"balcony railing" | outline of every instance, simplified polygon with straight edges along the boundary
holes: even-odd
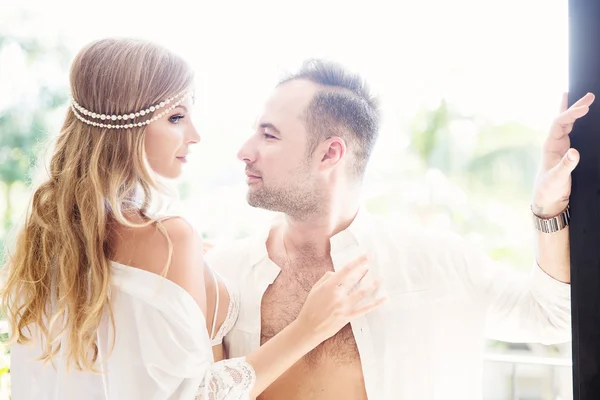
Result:
[[[491,353],[486,353],[484,356],[484,361],[490,363],[505,363],[511,365],[511,376],[510,378],[511,396],[510,400],[519,400],[519,390],[517,376],[517,365],[537,365],[554,367],[559,368],[572,368],[572,360],[567,358],[551,357],[545,357],[530,355],[507,354]],[[8,325],[6,321],[0,321],[0,333],[8,333]],[[552,391],[552,399],[558,399],[558,391],[556,385],[553,384]]]
[[[548,366],[558,368],[572,368],[572,360],[568,358],[550,357],[545,357],[530,355],[502,354],[493,353],[486,353],[484,356],[484,361],[491,363],[506,363],[511,365],[511,374],[510,381],[511,395],[510,400],[519,400],[519,393],[517,369],[517,365],[535,365]],[[558,389],[554,381],[552,387],[552,399],[558,399],[559,397]],[[552,368],[552,372],[554,375],[554,368]]]

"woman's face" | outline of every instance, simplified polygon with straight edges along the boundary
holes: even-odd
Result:
[[[193,103],[192,99],[189,95],[181,104],[170,111],[159,119],[149,124],[145,131],[145,150],[150,167],[158,174],[163,177],[171,179],[181,176],[182,167],[187,161],[186,157],[189,152],[189,146],[200,141],[200,137],[195,128],[191,118],[191,114]]]

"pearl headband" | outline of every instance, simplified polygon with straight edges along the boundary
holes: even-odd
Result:
[[[188,97],[194,94],[192,90],[187,89],[182,92],[144,110],[121,115],[109,115],[96,113],[88,110],[79,105],[72,95],[70,99],[70,106],[76,117],[82,122],[93,126],[111,129],[126,129],[136,127],[141,127],[159,119],[179,105]],[[146,115],[168,106],[167,109],[147,120],[141,122],[124,124],[111,124],[89,120],[85,117],[109,122],[114,121],[124,121],[131,120]]]

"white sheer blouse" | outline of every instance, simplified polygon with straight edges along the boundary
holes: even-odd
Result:
[[[55,360],[55,366],[42,364],[37,358],[41,355],[41,347],[35,339],[28,345],[14,345],[11,350],[11,365],[12,399],[17,400],[78,400],[82,399],[129,400],[161,400],[165,399],[192,400],[238,400],[247,399],[255,381],[254,371],[243,357],[213,363],[211,344],[203,313],[190,295],[178,285],[160,276],[135,268],[113,263],[111,294],[116,331],[114,336],[108,317],[103,321],[97,333],[101,374],[67,370],[62,354]],[[113,336],[114,346],[110,353]]]

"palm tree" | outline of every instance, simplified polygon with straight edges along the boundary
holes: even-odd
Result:
[[[425,169],[437,168],[454,180],[465,185],[469,191],[484,191],[502,197],[512,193],[507,193],[506,188],[510,186],[520,193],[529,191],[532,186],[538,162],[540,133],[520,123],[512,121],[499,125],[492,124],[479,118],[462,115],[450,107],[444,98],[434,110],[425,110],[416,116],[410,133],[412,150],[419,156]],[[467,127],[470,123],[476,129],[475,134],[460,131],[460,127]]]
[[[29,85],[36,88],[36,92],[25,94],[15,95],[16,100],[10,98],[0,103],[0,180],[3,184],[4,190],[3,196],[6,207],[2,216],[4,231],[8,229],[12,222],[12,192],[17,183],[27,183],[32,163],[37,154],[37,145],[46,136],[48,128],[47,117],[49,112],[66,101],[66,89],[60,86],[56,87],[47,76],[24,72],[18,85]],[[0,58],[4,49],[12,46],[11,50],[15,50],[24,56],[25,68],[33,70],[53,62],[65,67],[67,50],[61,45],[49,46],[43,44],[35,38],[25,38],[6,35],[0,31]],[[0,83],[14,80],[15,76],[3,76],[0,71]],[[3,60],[3,65],[7,65],[10,60]],[[34,82],[26,81],[34,78]],[[11,56],[16,52],[11,51]]]

